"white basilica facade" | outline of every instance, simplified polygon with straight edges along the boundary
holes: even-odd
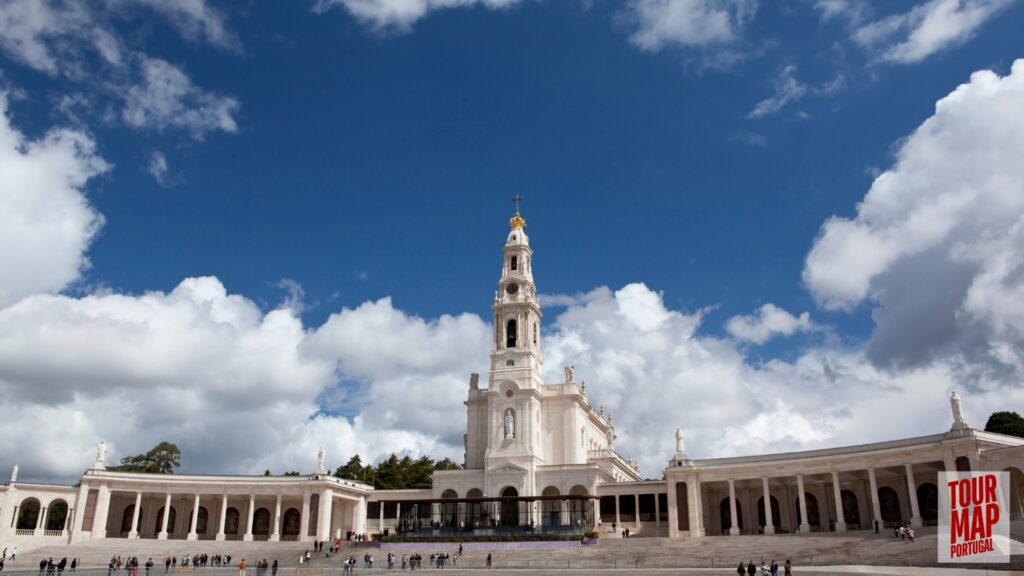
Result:
[[[106,470],[102,446],[95,463],[72,487],[17,482],[17,466],[8,484],[0,487],[0,545],[19,545],[23,551],[44,544],[118,538],[263,541],[343,539],[354,534],[409,533],[420,536],[501,535],[535,532],[574,534],[599,527],[603,537],[615,537],[626,527],[637,536],[691,537],[865,530],[902,523],[918,526],[936,522],[940,470],[1004,470],[1011,473],[1010,519],[1024,522],[1024,439],[975,430],[963,420],[955,392],[951,399],[952,427],[931,435],[870,444],[800,452],[724,458],[689,459],[680,430],[676,432],[676,450],[659,480],[641,480],[636,464],[616,453],[612,414],[591,406],[584,381],[577,382],[570,366],[561,382],[544,382],[541,328],[542,314],[533,275],[533,253],[518,209],[502,250],[502,270],[492,307],[494,332],[486,383],[473,373],[465,402],[467,421],[463,470],[434,472],[432,490],[382,490],[327,474],[321,450],[315,471],[305,476],[173,475],[126,473]]]

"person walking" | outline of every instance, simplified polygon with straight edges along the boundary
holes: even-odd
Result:
[[[492,556],[489,552],[486,558],[486,567],[489,568],[492,566]]]
[[[880,526],[879,527],[879,522],[876,518],[874,521],[874,531],[876,535],[878,535]]]
[[[756,576],[757,574],[757,570],[756,566],[752,560],[750,560],[747,565],[747,572],[748,576]]]
[[[770,571],[772,576],[777,576],[779,568],[779,566],[775,560],[773,559],[770,565]]]
[[[277,576],[278,568],[279,568],[279,564],[277,559],[275,559],[271,567],[271,572],[272,576]]]
[[[737,570],[737,574],[740,576],[745,576],[746,572],[746,568],[743,562],[741,561],[738,566]]]
[[[77,570],[78,561],[77,557],[72,560],[70,567],[70,572],[71,574],[75,574]]]
[[[910,542],[910,543],[914,543],[915,539],[915,533],[912,527],[911,527],[907,529],[907,535]]]
[[[784,576],[792,576],[793,574],[792,565],[791,560],[787,559],[784,565]]]
[[[247,563],[246,562],[244,558],[240,561],[239,566],[239,573],[238,571],[239,576],[246,576]]]
[[[145,564],[145,570],[146,576],[152,576],[152,569],[154,565],[152,558],[148,558],[148,559]]]

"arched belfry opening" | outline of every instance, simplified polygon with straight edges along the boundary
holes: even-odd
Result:
[[[511,319],[507,322],[506,329],[506,348],[515,348],[517,344],[517,322],[515,319]]]
[[[511,256],[510,261],[510,270],[515,272],[518,268],[518,257],[516,256]]]

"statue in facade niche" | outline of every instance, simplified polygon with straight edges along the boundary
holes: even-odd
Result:
[[[505,414],[504,425],[504,439],[515,439],[515,418],[514,413],[512,409],[508,409]]]
[[[676,438],[676,453],[685,453],[684,440],[684,436],[681,428],[677,428],[675,436]]]

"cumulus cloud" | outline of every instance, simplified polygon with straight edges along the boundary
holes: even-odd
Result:
[[[756,0],[630,0],[623,13],[624,20],[630,25],[632,32],[630,39],[632,43],[643,50],[655,52],[670,46],[695,47],[726,44],[737,40],[740,29],[754,16],[757,6]]]
[[[323,13],[338,5],[360,22],[379,32],[408,32],[417,21],[427,16],[430,11],[459,7],[481,6],[493,9],[502,9],[518,4],[520,0],[318,0],[314,6],[314,12]]]
[[[63,100],[57,107],[66,113],[75,107],[89,111],[90,106],[77,106],[88,92],[106,99],[125,100],[120,115],[129,126],[148,129],[182,128],[199,137],[212,130],[235,131],[238,101],[231,97],[218,95],[193,85],[184,71],[162,60],[147,56],[144,50],[135,48],[130,38],[119,34],[114,24],[118,19],[133,14],[132,7],[143,6],[163,16],[187,38],[203,38],[213,45],[238,49],[237,39],[227,26],[225,17],[205,0],[112,0],[92,3],[73,0],[11,0],[0,3],[0,49],[15,61],[52,76],[60,75],[74,83],[77,94],[73,100]]]
[[[851,24],[857,25],[864,20],[870,12],[870,7],[865,0],[815,0],[814,7],[820,14],[820,18],[823,23],[841,19]]]
[[[757,103],[747,116],[749,118],[759,118],[777,113],[790,104],[798,101],[809,95],[831,95],[841,90],[845,84],[845,78],[841,75],[829,82],[814,87],[798,80],[795,76],[796,66],[788,65],[782,69],[774,82],[775,91],[773,95]]]
[[[150,159],[147,168],[148,171],[161,186],[167,186],[168,184],[167,178],[168,166],[165,155],[159,151],[155,151],[150,155]]]
[[[805,262],[803,277],[812,294],[827,308],[848,309],[864,301],[878,303],[874,315],[876,328],[867,352],[874,363],[889,367],[916,367],[949,356],[958,367],[959,377],[977,387],[988,387],[1003,383],[1019,383],[1024,365],[1024,323],[1017,303],[1024,294],[1024,253],[1021,230],[1024,219],[1024,165],[1020,162],[1024,149],[1024,61],[1019,59],[1005,78],[987,70],[974,73],[969,80],[937,103],[934,114],[901,143],[893,166],[877,177],[852,218],[834,217],[825,222]]]
[[[797,317],[769,302],[760,307],[755,314],[742,316],[735,316],[729,319],[725,326],[727,332],[735,339],[739,341],[757,344],[763,344],[776,335],[789,336],[795,333],[809,331],[815,329],[815,325],[811,320],[808,312],[803,312]]]
[[[854,33],[853,38],[861,46],[874,52],[879,60],[899,64],[910,64],[922,61],[933,54],[950,47],[961,44],[974,36],[980,27],[1000,10],[1009,4],[1009,0],[930,0],[912,8],[909,12],[892,15],[859,27]]]
[[[6,96],[0,92],[0,181],[0,246],[5,247],[0,252],[0,307],[32,294],[58,291],[77,279],[89,263],[85,254],[88,244],[103,224],[103,218],[92,206],[84,194],[87,183],[110,166],[97,154],[95,142],[84,132],[55,128],[37,140],[28,140],[12,125],[8,117]]]
[[[237,132],[237,124],[234,117],[240,105],[233,97],[217,95],[196,87],[181,69],[163,60],[154,58],[144,58],[141,63],[142,73],[142,82],[129,88],[125,96],[125,106],[122,112],[123,119],[129,126],[160,131],[169,127],[186,129],[195,137],[201,139],[208,131],[219,130],[227,132]]]

